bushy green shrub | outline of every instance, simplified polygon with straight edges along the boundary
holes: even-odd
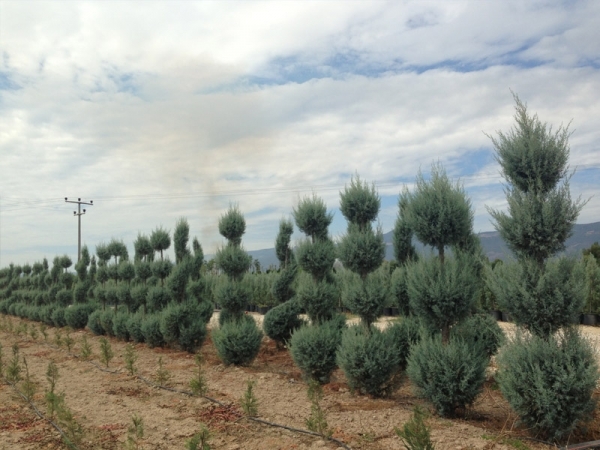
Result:
[[[452,336],[460,338],[466,342],[478,347],[489,357],[495,354],[505,340],[504,333],[495,319],[488,314],[474,314],[453,327],[451,331]]]
[[[264,316],[263,327],[266,335],[277,343],[278,347],[287,343],[291,336],[293,331],[301,327],[305,322],[298,316],[301,310],[299,305],[294,299],[270,309]]]
[[[90,304],[76,304],[66,309],[65,314],[65,318],[67,325],[74,329],[83,329],[87,325],[89,316],[94,309],[94,306]]]
[[[232,317],[237,319],[241,317],[243,314],[244,309],[251,299],[251,291],[245,280],[241,280],[239,281],[223,282],[218,284],[216,287],[215,296],[215,301],[222,306],[223,312],[227,311]],[[222,323],[223,318],[227,317],[225,314],[220,317],[220,323]]]
[[[560,327],[569,326],[572,322],[583,310],[585,286],[585,275],[583,263],[570,257],[562,257],[544,262],[541,266],[533,260],[522,260],[517,263],[509,263],[500,265],[493,270],[487,268],[488,286],[496,298],[501,309],[509,312],[517,324],[542,337],[556,332]]]
[[[87,295],[90,285],[88,282],[79,281],[75,285],[73,289],[73,302],[77,304],[78,303],[85,303],[87,299]]]
[[[240,279],[248,270],[252,262],[252,257],[237,244],[230,243],[217,250],[215,261],[218,267],[222,269],[225,274],[234,279]]]
[[[239,319],[226,322],[217,329],[212,330],[212,339],[220,358],[228,365],[232,364],[237,365],[247,365],[251,363],[258,354],[263,334],[252,317],[244,315]]]
[[[40,311],[40,320],[47,325],[51,326],[55,326],[52,320],[52,314],[57,305],[53,304],[50,304],[42,307]]]
[[[103,311],[100,317],[100,322],[103,328],[105,333],[110,336],[114,336],[114,330],[113,326],[114,312],[111,308]]]
[[[40,313],[40,307],[35,305],[28,305],[26,312],[26,317],[30,320],[35,321],[39,321],[40,319],[39,315]]]
[[[144,341],[152,348],[156,347],[160,347],[164,345],[165,341],[161,332],[160,327],[160,317],[158,313],[153,315],[148,315],[143,321],[141,326],[141,330],[144,337]]]
[[[438,258],[423,258],[410,266],[407,275],[407,284],[410,301],[410,310],[422,318],[428,327],[438,330],[448,330],[451,326],[469,315],[477,297],[479,282],[476,275],[474,258],[466,254],[460,254],[446,259],[443,265]]]
[[[67,325],[65,318],[65,312],[66,308],[59,306],[58,305],[53,311],[51,315],[52,322],[55,327],[63,327]]]
[[[458,408],[463,408],[472,403],[481,391],[485,380],[485,372],[488,362],[487,355],[483,354],[478,347],[456,338],[451,338],[447,344],[442,343],[441,334],[432,337],[424,336],[419,343],[414,345],[408,358],[407,373],[413,384],[418,388],[419,394],[433,404],[439,414],[445,416],[452,416]]]
[[[73,294],[72,290],[64,288],[62,289],[56,293],[56,301],[59,305],[63,306],[67,306],[71,304],[73,300]]]
[[[149,312],[158,312],[162,310],[168,303],[170,301],[170,297],[167,290],[161,286],[156,286],[149,288],[147,298],[147,308]],[[160,261],[156,262],[160,264]]]
[[[195,320],[180,328],[180,334],[178,340],[179,345],[181,349],[193,354],[199,347],[201,347],[207,335],[207,328],[205,323],[199,320]]]
[[[114,315],[113,320],[113,335],[119,339],[126,341],[128,341],[130,336],[128,328],[128,322],[130,314],[124,311],[119,311]]]
[[[339,294],[338,290],[333,281],[333,277],[325,277],[330,279],[323,280],[316,282],[307,273],[301,273],[298,277],[298,289],[296,298],[300,305],[306,312],[310,320],[314,323],[324,320],[329,320],[332,316]]]
[[[9,313],[8,312],[8,308],[10,304],[10,301],[7,299],[3,299],[5,300],[0,301],[0,313],[5,314]]]
[[[320,279],[332,269],[335,260],[336,250],[335,245],[331,239],[326,238],[313,241],[308,239],[302,241],[296,248],[296,257],[299,265],[316,279]]]
[[[131,311],[137,311],[140,307],[145,307],[147,299],[149,288],[145,285],[138,285],[131,288],[131,294],[132,300]],[[139,263],[142,264],[147,264],[145,263]]]
[[[400,352],[395,348],[397,343],[393,339],[396,334],[382,331],[372,326],[367,334],[363,325],[351,326],[343,331],[340,346],[337,353],[337,365],[343,370],[351,390],[371,395],[375,397],[382,397],[390,394],[399,386],[400,370]]]
[[[597,402],[592,398],[599,376],[593,346],[574,329],[566,329],[562,332],[545,339],[532,335],[517,333],[514,339],[505,346],[497,357],[498,367],[497,381],[504,396],[525,426],[550,440],[559,440],[568,436],[580,422],[590,419]]]
[[[128,331],[130,336],[133,341],[139,343],[144,342],[144,336],[142,332],[142,324],[143,318],[142,314],[138,312],[138,313],[130,315],[128,319],[127,326]]]
[[[367,274],[363,280],[356,274],[349,279],[347,284],[342,288],[342,296],[344,305],[350,309],[354,314],[358,314],[361,318],[362,323],[369,326],[376,321],[378,317],[382,315],[384,306],[388,295],[387,283],[383,275],[382,270]]]
[[[298,329],[293,333],[289,343],[291,355],[295,363],[301,370],[305,378],[315,380],[323,384],[328,383],[332,372],[337,367],[336,358],[336,353],[339,347],[341,340],[341,331],[339,327],[339,322],[332,320],[308,326],[304,326]]]
[[[208,309],[212,310],[212,306],[206,302],[199,304],[194,301],[189,301],[181,304],[171,303],[161,314],[161,320],[160,324],[161,332],[167,344],[172,345],[176,344],[181,346],[181,348],[191,353],[201,346],[206,336],[206,312]]]
[[[104,335],[105,333],[104,327],[103,327],[101,319],[103,312],[102,310],[98,309],[89,314],[88,319],[87,326],[94,334],[99,335]]]
[[[411,349],[415,344],[419,342],[424,331],[421,320],[413,316],[404,317],[400,322],[396,322],[388,326],[386,333],[391,336],[391,340],[393,343],[393,348],[397,353],[400,367],[403,371],[406,367],[407,361]]]
[[[410,306],[407,283],[407,270],[405,266],[401,266],[396,268],[392,274],[391,280],[390,293],[393,304],[399,308],[400,315],[404,316],[408,316],[410,312]]]

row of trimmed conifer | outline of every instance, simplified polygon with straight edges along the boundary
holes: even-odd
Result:
[[[513,253],[515,261],[491,267],[473,230],[474,211],[462,184],[450,180],[441,164],[434,164],[428,179],[419,172],[412,192],[405,187],[398,198],[399,211],[393,234],[396,269],[382,268],[386,249],[381,228],[375,225],[382,203],[375,187],[355,176],[340,194],[340,210],[348,223],[346,233],[336,245],[327,231],[333,217],[317,195],[302,198],[292,212],[293,220],[282,220],[274,246],[281,268],[272,278],[271,293],[277,305],[264,316],[263,330],[244,311],[253,294],[246,277],[253,261],[241,244],[247,226],[240,210],[233,206],[219,218],[219,233],[228,241],[216,253],[215,264],[222,274],[217,277],[207,276],[202,248],[195,237],[189,250],[189,225],[185,219],[179,220],[173,233],[175,264],[163,256],[171,244],[169,232],[159,227],[149,237],[138,235],[133,263],[128,260],[127,248],[120,240],[98,245],[93,257],[85,247],[74,274],[68,270],[72,263],[68,257],[56,257],[50,270],[46,261],[17,268],[13,266],[0,271],[0,312],[22,316],[56,326],[89,327],[95,334],[107,334],[153,346],[175,345],[194,353],[204,342],[215,303],[221,305],[220,317],[211,334],[216,350],[226,364],[249,365],[259,352],[264,332],[282,349],[286,347],[305,377],[326,384],[337,367],[341,368],[352,391],[378,397],[390,395],[402,382],[404,373],[440,415],[452,416],[468,408],[482,391],[491,359],[498,351],[496,379],[502,392],[523,423],[541,437],[555,441],[565,439],[595,408],[593,394],[599,376],[593,349],[572,324],[582,310],[586,291],[586,262],[559,255],[585,202],[570,199],[568,161],[568,127],[554,130],[529,112],[516,95],[516,126],[491,138],[505,179],[508,211],[489,210],[495,226]],[[504,345],[505,337],[495,320],[480,311],[481,300],[490,297],[512,316],[517,326],[516,337]],[[380,330],[375,324],[392,297],[403,318]],[[349,326],[339,307],[340,302],[361,320]],[[415,238],[433,249],[431,253],[418,255],[412,243]],[[290,244],[295,225],[305,236],[293,250]],[[336,256],[345,269],[333,271]]]

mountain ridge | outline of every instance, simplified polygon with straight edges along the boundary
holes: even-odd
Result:
[[[573,229],[573,234],[565,243],[566,248],[565,253],[571,255],[579,253],[584,249],[589,247],[595,242],[600,241],[600,222],[596,222],[585,224],[576,224]],[[485,254],[490,260],[499,259],[505,260],[513,257],[511,253],[497,231],[489,231],[478,233]],[[267,249],[261,249],[248,252],[254,260],[258,260],[264,271],[271,266],[279,267],[274,248]],[[394,260],[394,255],[392,241],[392,230],[384,234],[384,240],[386,244],[386,260]],[[413,242],[419,253],[423,254],[429,251],[424,245],[413,238]]]

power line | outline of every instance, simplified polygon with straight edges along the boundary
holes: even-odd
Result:
[[[343,189],[344,184],[317,184],[313,185],[300,185],[289,187],[273,187],[237,190],[223,190],[217,189],[210,192],[195,192],[183,194],[148,194],[132,195],[110,196],[97,196],[95,197],[106,201],[125,200],[160,200],[183,199],[204,198],[230,196],[243,196],[316,191],[327,191]],[[11,207],[3,209],[4,212],[18,211],[34,206],[51,210],[60,210],[55,206],[51,206],[56,203],[57,198],[28,199],[16,197],[9,198],[3,197],[4,205],[10,205]],[[456,177],[457,180],[464,181],[497,180],[503,178],[499,171],[496,173],[483,173]],[[376,183],[376,188],[389,187],[400,187],[407,183],[411,183],[415,180],[411,179],[409,180],[401,180]],[[581,164],[574,167],[581,170],[592,169],[600,169],[597,164]]]

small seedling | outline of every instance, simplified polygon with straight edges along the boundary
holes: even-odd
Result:
[[[47,342],[48,338],[47,328],[46,324],[42,323],[41,323],[39,327],[40,328],[40,332],[43,336],[44,337],[44,341]]]
[[[127,370],[132,377],[135,374],[137,370],[134,366],[138,358],[134,346],[130,343],[128,343],[125,348],[124,358]]]
[[[35,341],[37,341],[38,336],[38,332],[36,327],[34,326],[33,325],[30,329],[30,334],[31,338]]]
[[[64,401],[64,394],[57,395],[55,392],[56,383],[59,377],[58,367],[56,365],[52,360],[47,367],[46,377],[50,386],[49,390],[47,391],[45,396],[48,412],[48,414],[52,417],[59,408],[59,407]]]
[[[132,417],[132,422],[128,428],[128,434],[126,444],[127,450],[137,450],[139,447],[139,440],[143,438],[144,434],[144,427],[143,418],[134,414]]]
[[[308,397],[311,402],[311,412],[309,417],[306,421],[306,425],[308,429],[321,435],[327,438],[331,437],[333,431],[329,427],[327,422],[326,411],[321,407],[320,402],[323,396],[322,386],[316,380],[311,380],[309,384],[308,393]]]
[[[210,450],[209,439],[210,441],[210,432],[204,423],[200,423],[200,431],[194,435],[191,439],[186,442],[186,450]]]
[[[168,370],[164,368],[162,357],[159,357],[158,362],[158,368],[155,375],[155,379],[158,385],[162,386],[166,386],[171,378],[171,374]]]
[[[189,384],[192,391],[194,395],[199,396],[205,396],[208,389],[207,383],[202,369],[203,357],[199,352],[195,357],[195,362],[198,368],[197,376],[191,379]]]
[[[3,352],[3,348],[1,342],[0,344],[0,378],[3,378],[4,376],[4,367]]]
[[[12,347],[13,357],[6,368],[6,379],[11,383],[18,383],[21,379],[21,371],[22,369],[20,365],[19,350],[18,345],[15,343]]]
[[[55,361],[51,361],[48,366],[47,368],[46,377],[50,386],[50,392],[54,392],[57,380],[59,379],[59,375],[58,368],[54,362]]]
[[[18,337],[19,336],[22,334],[27,334],[27,326],[25,323],[21,322],[16,328],[15,331],[15,333]]]
[[[253,389],[256,383],[254,380],[247,380],[247,387],[245,392],[241,399],[241,404],[242,408],[246,415],[250,417],[254,417],[258,416],[258,400],[254,394]]]
[[[101,360],[106,366],[108,368],[110,362],[114,356],[110,343],[106,338],[101,338],[100,340],[101,356]]]
[[[25,378],[22,385],[22,390],[23,394],[28,401],[32,400],[35,394],[36,386],[31,377],[29,372],[28,367],[27,361],[25,357],[23,357],[23,365],[25,369]]]
[[[87,340],[87,338],[85,335],[82,337],[81,348],[81,357],[83,360],[87,360],[91,357],[92,353],[92,349],[91,346]]]
[[[64,339],[64,342],[66,346],[69,353],[70,353],[72,348],[75,341],[74,340],[71,336],[71,329],[67,327],[66,336]]]
[[[55,345],[59,347],[62,347],[63,341],[62,337],[62,333],[60,329],[57,329],[55,332],[54,341]]]
[[[82,426],[78,423],[74,416],[72,412],[67,406],[64,401],[64,394],[61,394],[61,400],[58,405],[57,414],[59,420],[64,429],[66,434],[71,442],[77,445],[81,443],[83,435],[83,430]]]
[[[427,412],[418,406],[415,406],[410,420],[400,429],[396,428],[395,431],[402,441],[407,450],[434,450],[435,447],[431,440],[430,433],[430,427],[424,422],[427,416]]]

